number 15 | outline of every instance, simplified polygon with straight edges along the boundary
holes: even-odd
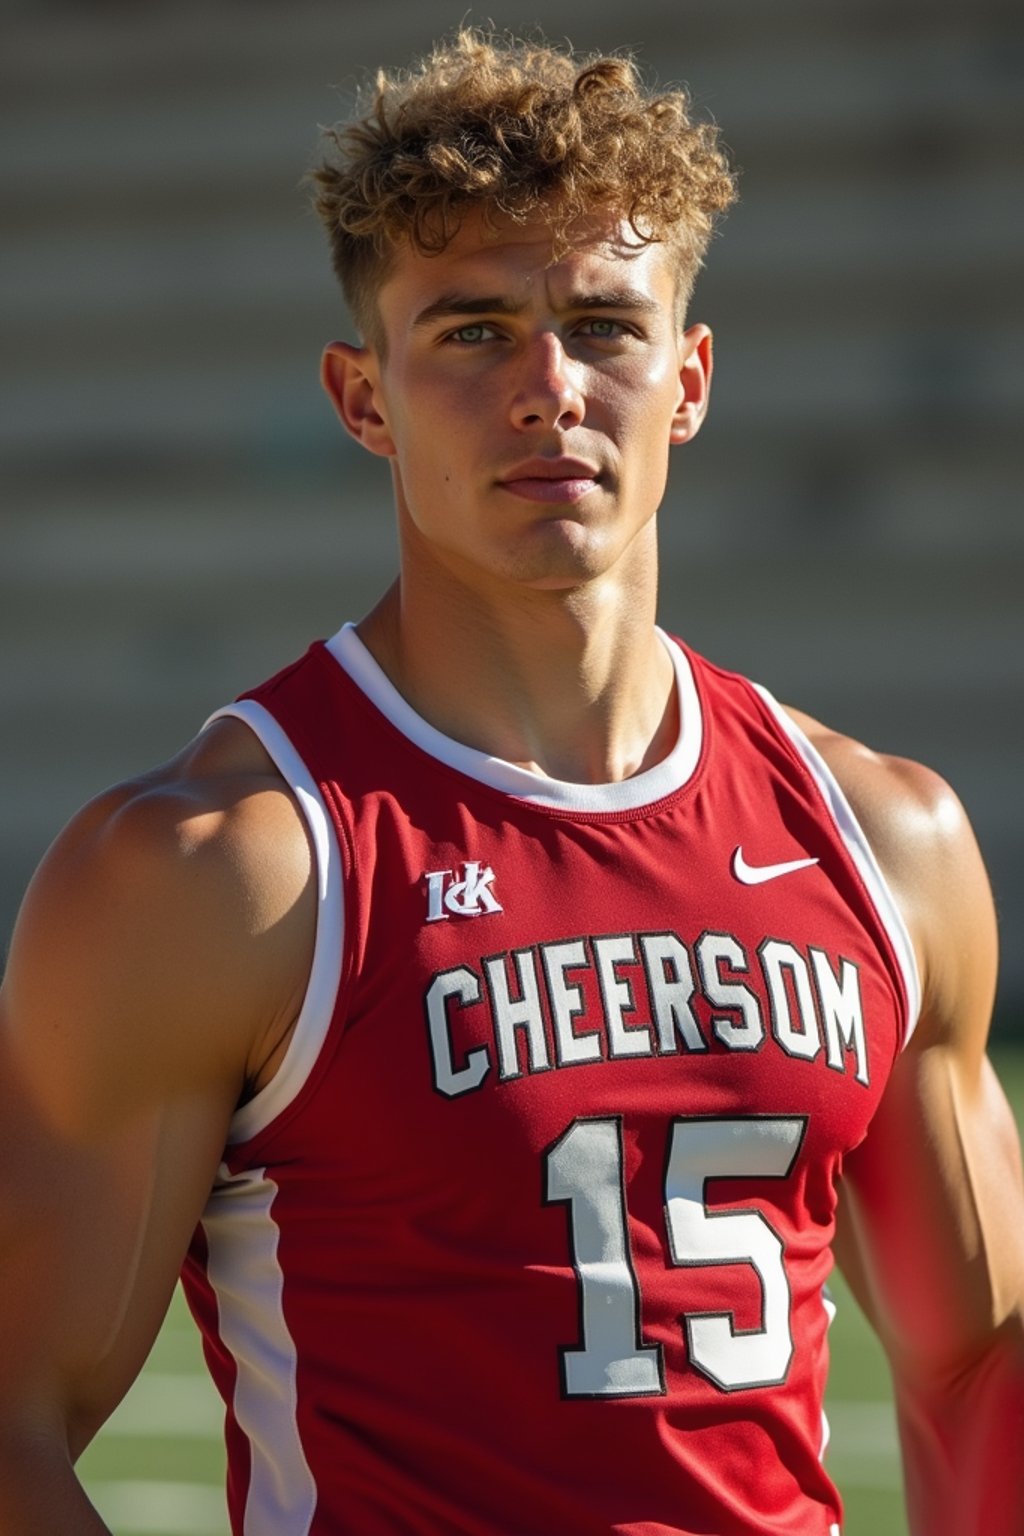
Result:
[[[793,1352],[789,1284],[784,1265],[782,1240],[764,1216],[757,1210],[709,1211],[705,1198],[706,1181],[713,1178],[787,1178],[795,1164],[807,1126],[804,1118],[764,1116],[743,1119],[678,1118],[671,1125],[665,1183],[665,1214],[670,1253],[674,1266],[714,1266],[747,1263],[757,1272],[762,1292],[762,1328],[738,1331],[730,1314],[713,1306],[683,1316],[690,1363],[723,1391],[781,1384],[785,1380]],[[639,1288],[629,1245],[621,1125],[619,1118],[576,1119],[546,1153],[546,1201],[568,1203],[572,1258],[580,1286],[581,1346],[561,1349],[563,1388],[568,1397],[616,1397],[664,1393],[663,1347],[643,1342]]]

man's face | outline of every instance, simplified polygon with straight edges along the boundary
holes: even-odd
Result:
[[[669,444],[689,439],[704,416],[710,371],[710,334],[701,326],[681,334],[677,322],[676,273],[663,246],[638,244],[618,220],[589,220],[567,254],[553,261],[550,230],[543,219],[491,229],[475,214],[440,256],[400,251],[377,299],[388,355],[339,345],[328,350],[324,378],[346,425],[368,448],[393,460],[404,570],[437,565],[465,581],[555,589],[578,587],[653,551],[654,515],[664,492]]]

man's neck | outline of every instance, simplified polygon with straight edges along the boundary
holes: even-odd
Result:
[[[396,687],[418,713],[445,734],[473,748],[547,776],[575,783],[616,782],[652,767],[672,750],[679,732],[672,662],[654,626],[653,597],[606,583],[582,593],[530,591],[517,594],[514,602],[493,600],[470,588],[447,583],[443,601],[423,585],[398,581],[358,626],[358,634]]]

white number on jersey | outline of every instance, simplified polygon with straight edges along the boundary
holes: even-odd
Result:
[[[804,1137],[803,1118],[764,1116],[745,1119],[676,1118],[671,1125],[665,1185],[666,1222],[672,1263],[680,1267],[747,1263],[756,1271],[762,1290],[762,1328],[740,1332],[729,1312],[710,1306],[683,1316],[690,1362],[723,1391],[780,1384],[786,1380],[793,1349],[789,1289],[781,1238],[758,1210],[708,1210],[706,1181],[717,1178],[785,1178],[792,1171]],[[612,1118],[576,1119],[546,1153],[546,1200],[568,1204],[572,1255],[580,1292],[580,1347],[562,1349],[563,1386],[567,1396],[622,1397],[664,1392],[662,1348],[643,1342],[640,1293],[629,1245],[621,1122]],[[709,1301],[713,1296],[713,1277],[708,1277]]]

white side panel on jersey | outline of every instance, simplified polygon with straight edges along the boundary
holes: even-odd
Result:
[[[619,812],[648,806],[678,790],[690,780],[699,760],[704,733],[700,701],[689,661],[681,647],[658,630],[675,669],[679,706],[680,728],[675,746],[665,759],[646,771],[619,782],[602,784],[577,784],[546,777],[471,748],[443,734],[415,712],[396,689],[360,639],[353,625],[347,624],[326,643],[332,656],[379,710],[402,734],[438,761],[501,792],[533,804],[580,812]]]
[[[250,1475],[243,1526],[244,1536],[307,1536],[316,1509],[317,1489],[301,1443],[297,1419],[296,1350],[283,1311],[283,1276],[278,1259],[278,1229],[270,1211],[278,1188],[261,1167],[232,1176],[222,1167],[202,1221],[208,1247],[207,1278],[217,1298],[219,1336],[236,1363],[237,1376],[231,1409],[250,1446]]]
[[[823,1403],[821,1414],[821,1438],[819,1454],[819,1460],[823,1462],[831,1439],[831,1426]],[[825,1286],[822,1291],[821,1297],[823,1309],[826,1315],[828,1328],[831,1329],[837,1314],[836,1304]],[[838,1533],[838,1526],[833,1528]]]
[[[899,908],[863,831],[843,791],[822,756],[787,713],[765,688],[755,684],[758,693],[798,751],[814,780],[872,900],[879,917],[890,939],[904,982],[907,1010],[904,1045],[908,1042],[917,1022],[921,1004],[921,985],[913,944]]]
[[[339,988],[343,951],[343,877],[341,859],[334,827],[318,787],[287,735],[269,712],[253,700],[241,700],[218,711],[207,723],[227,717],[240,719],[252,730],[293,792],[309,828],[315,852],[318,898],[315,944],[307,991],[284,1059],[268,1086],[234,1113],[227,1144],[237,1146],[268,1126],[295,1098],[309,1077],[328,1032]]]

